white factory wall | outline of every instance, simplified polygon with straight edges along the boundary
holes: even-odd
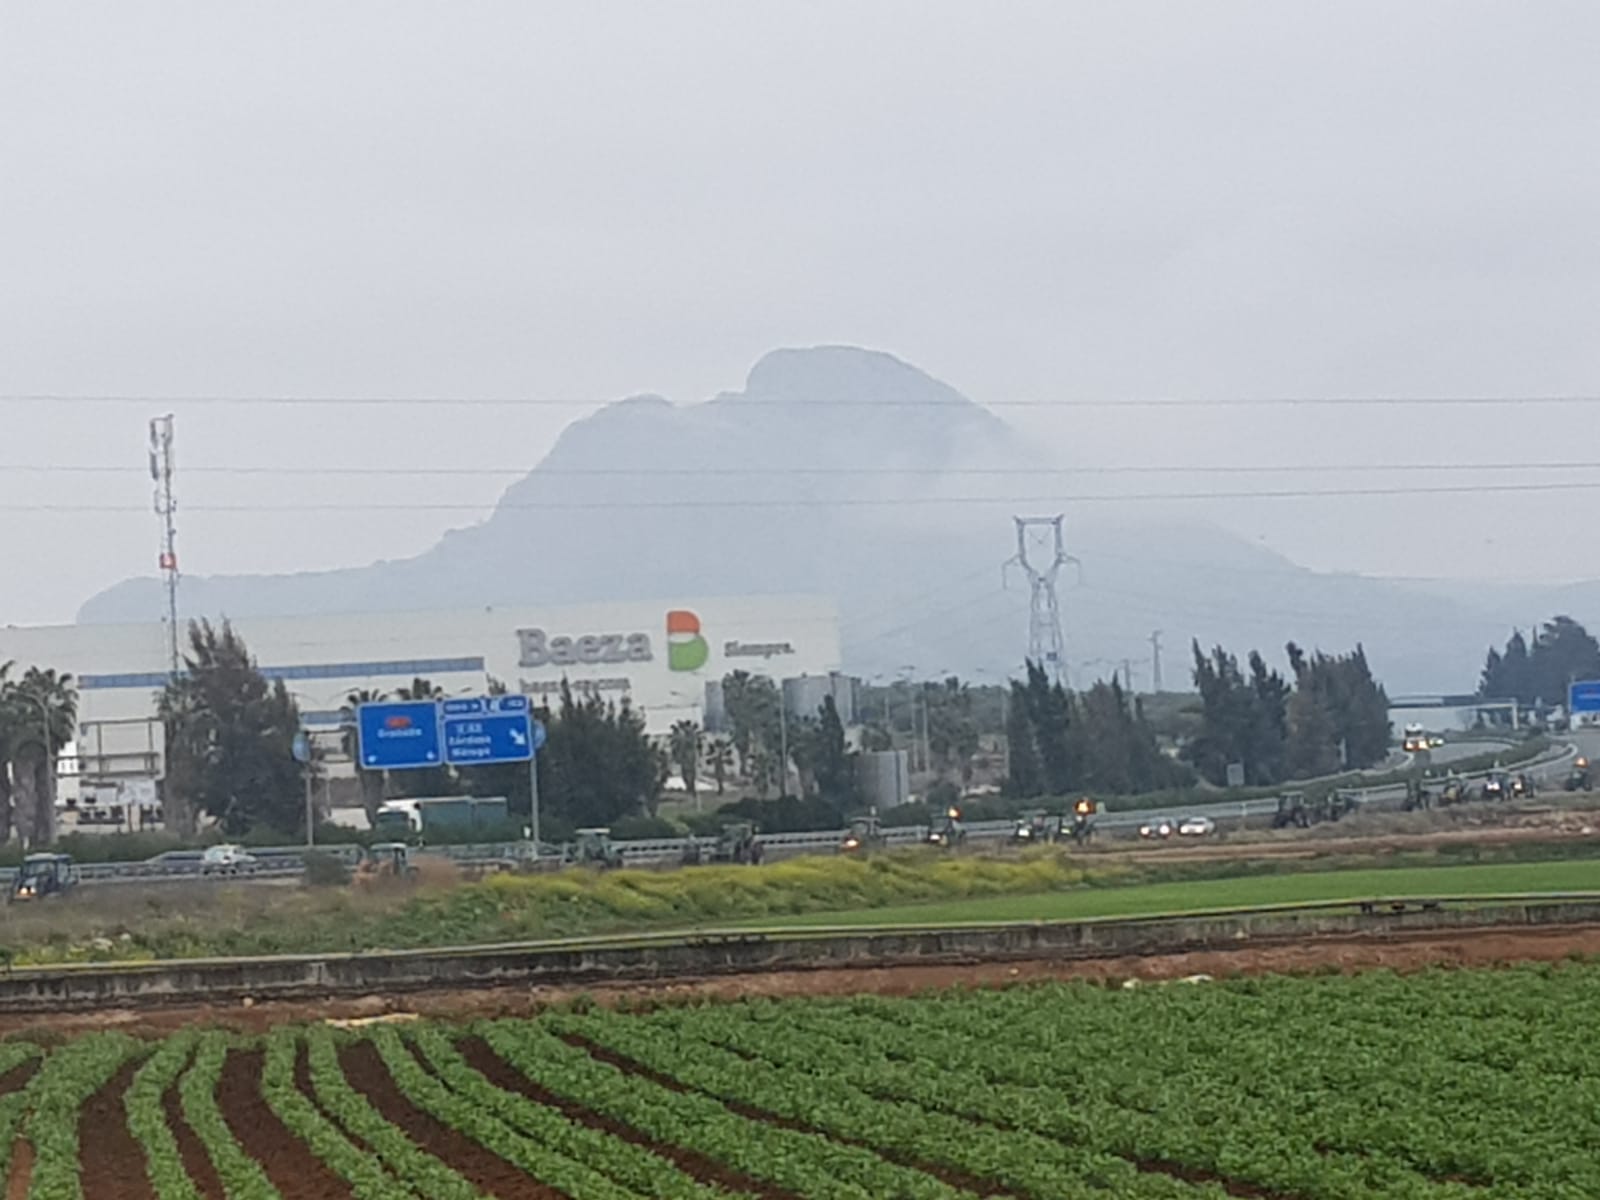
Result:
[[[832,599],[803,596],[685,598],[672,601],[357,614],[300,618],[247,618],[233,623],[266,673],[282,677],[312,721],[330,722],[349,693],[362,690],[392,693],[421,674],[451,694],[479,693],[491,676],[536,698],[553,702],[562,680],[611,700],[627,697],[646,716],[651,732],[665,732],[676,719],[703,719],[707,683],[739,668],[779,678],[835,672],[840,666],[838,619]],[[159,622],[135,625],[85,625],[0,629],[0,660],[70,671],[80,682],[80,724],[152,717],[167,668],[165,629]],[[668,635],[668,612],[691,614],[678,619],[682,631]]]

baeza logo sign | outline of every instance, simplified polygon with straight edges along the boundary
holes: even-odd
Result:
[[[709,645],[701,633],[701,624],[697,614],[687,610],[671,610],[666,615],[666,625],[669,668],[674,671],[694,671],[705,665],[709,656]]]

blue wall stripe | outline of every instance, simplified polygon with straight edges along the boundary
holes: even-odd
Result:
[[[481,672],[486,668],[483,657],[299,665],[287,667],[262,667],[260,672],[265,678],[289,682],[303,680],[353,679],[387,676],[422,677],[443,674]],[[77,681],[80,689],[86,690],[130,688],[159,689],[165,686],[168,676],[165,672],[82,675]]]

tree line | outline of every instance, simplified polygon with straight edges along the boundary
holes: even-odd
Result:
[[[1578,622],[1565,615],[1557,616],[1534,631],[1531,644],[1521,631],[1515,629],[1502,650],[1488,649],[1477,693],[1485,700],[1514,700],[1531,708],[1541,705],[1566,705],[1570,683],[1600,679],[1600,643]]]
[[[1201,728],[1183,749],[1184,756],[1209,783],[1226,784],[1229,764],[1240,764],[1247,786],[1265,786],[1375,765],[1386,758],[1392,744],[1387,695],[1373,677],[1362,646],[1343,655],[1308,654],[1292,642],[1285,648],[1290,670],[1288,678],[1269,666],[1259,652],[1251,651],[1243,669],[1235,656],[1219,645],[1208,656],[1195,641],[1193,678],[1201,700]]]
[[[1039,663],[1026,663],[1026,680],[1011,683],[1006,729],[1008,754],[1007,791],[1017,797],[1065,796],[1072,793],[1125,794],[1158,790],[1192,782],[1192,772],[1163,753],[1137,699],[1128,696],[1118,680],[1098,681],[1085,692],[1069,692],[1058,682],[1052,682]]]

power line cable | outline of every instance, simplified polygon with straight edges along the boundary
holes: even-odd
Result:
[[[456,466],[452,467],[338,465],[206,464],[184,466],[185,475],[341,477],[385,476],[510,477],[637,477],[796,476],[887,476],[974,477],[1199,474],[1217,475],[1391,472],[1504,472],[1600,470],[1600,460],[1582,461],[1463,463],[1381,463],[1264,465],[1259,463],[1228,465],[1097,464],[1055,467],[898,467],[894,466],[744,467],[549,468]],[[123,464],[81,464],[0,462],[0,473],[147,475],[147,467]]]
[[[200,503],[185,505],[185,511],[208,513],[478,512],[520,510],[545,512],[662,509],[842,508],[971,505],[1040,505],[1327,498],[1340,498],[1566,492],[1600,490],[1600,481],[1419,486],[1385,486],[1308,489],[1256,489],[1252,490],[1034,495],[1030,496],[818,497],[682,500],[503,502],[460,503],[444,502],[312,502],[277,504]],[[19,512],[102,513],[143,512],[141,505],[30,503],[0,504],[0,511]]]
[[[963,412],[991,408],[1081,409],[1094,408],[1138,408],[1417,407],[1484,407],[1518,405],[1588,405],[1600,403],[1600,394],[1514,396],[1391,396],[1139,397],[1024,398],[974,401],[881,397],[788,401],[740,400],[749,407],[766,407],[781,411],[807,407],[882,408],[945,408]],[[260,406],[585,408],[611,405],[615,400],[575,400],[533,397],[399,396],[234,395],[188,396],[110,393],[0,393],[0,404],[126,404],[158,407],[252,405]]]

